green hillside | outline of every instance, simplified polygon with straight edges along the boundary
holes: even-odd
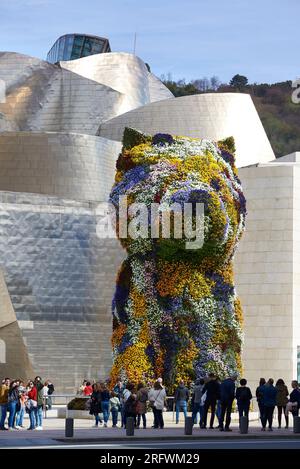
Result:
[[[210,92],[241,92],[250,94],[252,97],[274,151],[277,157],[296,151],[300,151],[300,104],[294,104],[291,99],[293,90],[291,81],[272,84],[247,84],[247,78],[237,75],[231,81],[229,85],[225,84],[220,84],[216,76],[209,79],[194,80],[188,83],[182,80],[176,82],[169,79],[163,78],[164,83],[172,92],[176,96],[180,96]],[[237,76],[240,80],[236,79]]]

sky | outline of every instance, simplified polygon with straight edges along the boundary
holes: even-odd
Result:
[[[299,43],[300,0],[105,0],[0,0],[0,51],[13,51],[45,59],[47,52],[58,37],[66,33],[88,33],[109,38],[113,52],[133,52],[134,34],[137,33],[136,54],[149,64],[152,72],[158,76],[170,74],[175,81],[184,78],[188,81],[198,78],[216,76],[225,84],[237,73],[246,75],[251,83],[260,82],[274,83],[279,81],[292,80],[300,76]]]

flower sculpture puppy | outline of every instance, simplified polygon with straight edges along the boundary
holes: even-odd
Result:
[[[187,249],[187,237],[176,238],[173,222],[169,239],[160,234],[156,237],[151,237],[150,226],[152,222],[149,215],[149,236],[131,237],[122,237],[119,217],[116,228],[119,238],[128,255],[119,272],[113,303],[113,327],[112,342],[114,363],[111,372],[112,384],[120,378],[136,383],[141,380],[161,376],[171,391],[181,378],[188,382],[209,372],[215,372],[221,377],[241,370],[242,314],[240,303],[235,293],[232,264],[233,255],[244,228],[246,211],[245,200],[234,162],[234,142],[232,137],[220,142],[158,134],[153,137],[142,134],[133,129],[125,129],[122,152],[117,162],[117,173],[110,199],[120,216],[120,197],[126,196],[129,224],[133,221],[132,204],[144,203],[150,211],[151,203],[159,204],[159,217],[163,217],[164,210],[173,204],[180,207],[189,202],[193,207],[198,203],[204,207],[204,241],[198,249]],[[175,220],[175,211],[171,222]],[[196,220],[192,218],[192,226]],[[193,210],[192,217],[196,217]]]

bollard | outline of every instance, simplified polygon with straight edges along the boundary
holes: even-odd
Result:
[[[295,433],[300,433],[300,417],[298,416],[294,416],[294,420],[293,431]]]
[[[126,436],[134,436],[134,421],[135,421],[133,417],[128,417],[126,420]]]
[[[66,418],[65,423],[65,437],[73,437],[74,435],[74,419],[72,418]]]
[[[185,423],[184,434],[187,435],[192,435],[193,429],[193,418],[191,417],[186,417],[185,419]]]
[[[242,416],[241,418],[240,416],[240,433],[243,434],[247,434],[248,432],[248,418],[246,416]]]

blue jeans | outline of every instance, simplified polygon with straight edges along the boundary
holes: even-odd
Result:
[[[200,425],[201,423],[203,418],[204,412],[204,406],[201,406],[199,401],[199,403],[194,403],[193,406],[193,411],[192,416],[194,425],[195,424],[197,424],[198,413],[200,413]]]
[[[112,418],[112,422],[113,426],[117,425],[118,419],[118,408],[114,407],[111,408]]]
[[[42,427],[43,413],[43,407],[42,405],[38,405],[38,406],[34,408],[35,417],[36,421],[36,426],[41,427]]]
[[[99,423],[102,423],[102,421],[99,415],[100,414],[95,414],[95,424],[97,427]]]
[[[5,422],[7,414],[8,408],[8,404],[1,404],[1,415],[0,428],[2,428],[3,430]]]
[[[121,426],[123,427],[125,425],[124,422],[124,407],[121,403],[120,409],[121,419]]]
[[[13,428],[14,427],[14,423],[16,414],[16,409],[18,402],[19,401],[11,401],[8,405],[9,415],[8,422],[8,426],[9,428]]]
[[[182,410],[186,419],[187,415],[187,402],[185,400],[181,400],[176,402],[176,423],[180,422],[179,421],[179,416],[180,410]]]
[[[102,401],[101,403],[101,407],[103,414],[104,423],[107,424],[109,417],[109,401]]]
[[[29,411],[30,427],[28,428],[32,429],[36,429],[35,428],[37,425],[36,419],[36,415],[35,408],[33,408]]]
[[[17,412],[16,417],[16,426],[23,426],[23,422],[25,411],[25,407],[22,406],[20,410]]]

